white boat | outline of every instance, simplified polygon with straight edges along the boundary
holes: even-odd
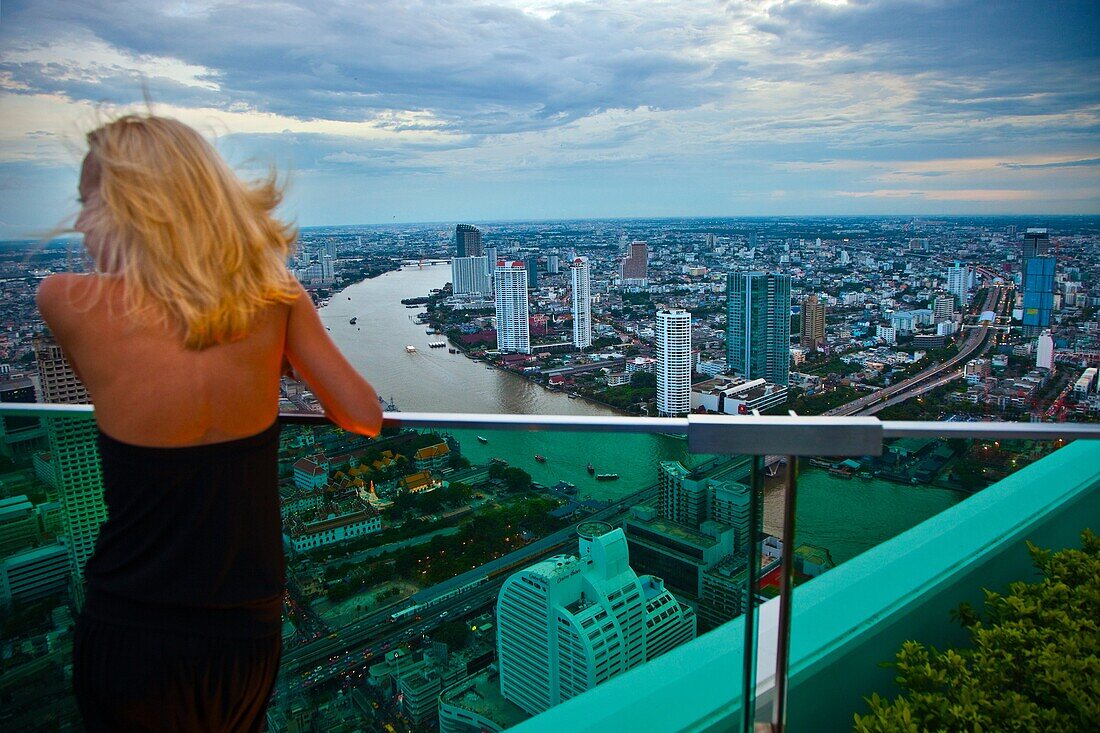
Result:
[[[415,353],[417,350],[415,346],[411,345],[407,345],[405,348],[406,352],[411,353]]]

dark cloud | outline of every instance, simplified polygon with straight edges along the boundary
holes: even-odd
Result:
[[[713,72],[709,60],[683,54],[683,39],[674,26],[658,23],[645,28],[635,17],[594,8],[566,8],[549,22],[508,8],[457,3],[390,0],[368,3],[232,3],[216,6],[203,15],[179,15],[145,2],[90,2],[67,6],[66,26],[83,28],[113,45],[139,55],[175,58],[213,70],[219,92],[191,91],[213,107],[238,104],[300,119],[363,121],[392,110],[425,110],[435,114],[447,129],[476,133],[512,132],[557,126],[607,108],[686,108],[715,98],[717,91],[704,84]],[[33,90],[62,91],[76,98],[97,100],[118,89],[88,87],[57,73],[52,83],[43,78],[55,70],[10,64],[5,70]],[[9,27],[32,29],[59,22],[52,3],[32,3],[5,10]],[[183,90],[170,89],[171,100]]]
[[[825,76],[865,73],[897,74],[912,79],[919,95],[913,106],[918,111],[981,115],[1048,114],[1084,108],[1100,101],[1100,4],[1092,0],[1066,0],[1056,3],[1040,3],[1029,0],[886,0],[841,6],[789,1],[773,8],[759,29],[776,37],[777,56],[787,53],[821,54],[811,74]]]

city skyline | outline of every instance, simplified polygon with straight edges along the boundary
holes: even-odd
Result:
[[[2,43],[0,162],[8,185],[0,199],[0,238],[35,236],[75,213],[75,186],[83,133],[113,111],[141,109],[146,93],[157,111],[197,126],[245,175],[263,175],[272,163],[291,179],[283,215],[304,226],[459,220],[542,219],[650,216],[1095,213],[1100,196],[1097,95],[1098,11],[1094,4],[864,2],[731,3],[726,6],[567,3],[502,0],[453,4],[281,4],[260,14],[246,6],[213,2],[133,11],[124,4],[6,4]]]

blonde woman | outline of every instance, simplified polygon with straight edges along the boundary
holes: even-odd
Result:
[[[260,731],[278,669],[284,577],[276,471],[278,389],[285,361],[312,387],[334,423],[361,434],[377,435],[382,418],[377,395],[330,341],[309,298],[284,265],[297,233],[272,217],[281,195],[273,179],[253,186],[242,183],[200,135],[179,121],[149,115],[122,117],[91,132],[78,186],[83,207],[76,226],[95,265],[93,274],[56,274],[42,282],[38,296],[39,310],[94,400],[109,517],[86,567],[86,600],[74,642],[74,689],[88,730]]]

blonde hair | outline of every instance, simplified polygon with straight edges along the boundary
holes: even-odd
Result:
[[[196,350],[245,337],[257,313],[268,305],[293,302],[300,291],[285,264],[297,238],[297,228],[274,219],[273,212],[283,197],[274,172],[265,180],[248,185],[240,180],[201,134],[177,120],[151,115],[125,115],[87,134],[89,153],[85,165],[98,166],[98,180],[94,186],[102,204],[86,212],[86,235],[94,235],[100,250],[95,257],[98,270],[122,277],[127,313],[153,317],[182,329],[185,347]]]

